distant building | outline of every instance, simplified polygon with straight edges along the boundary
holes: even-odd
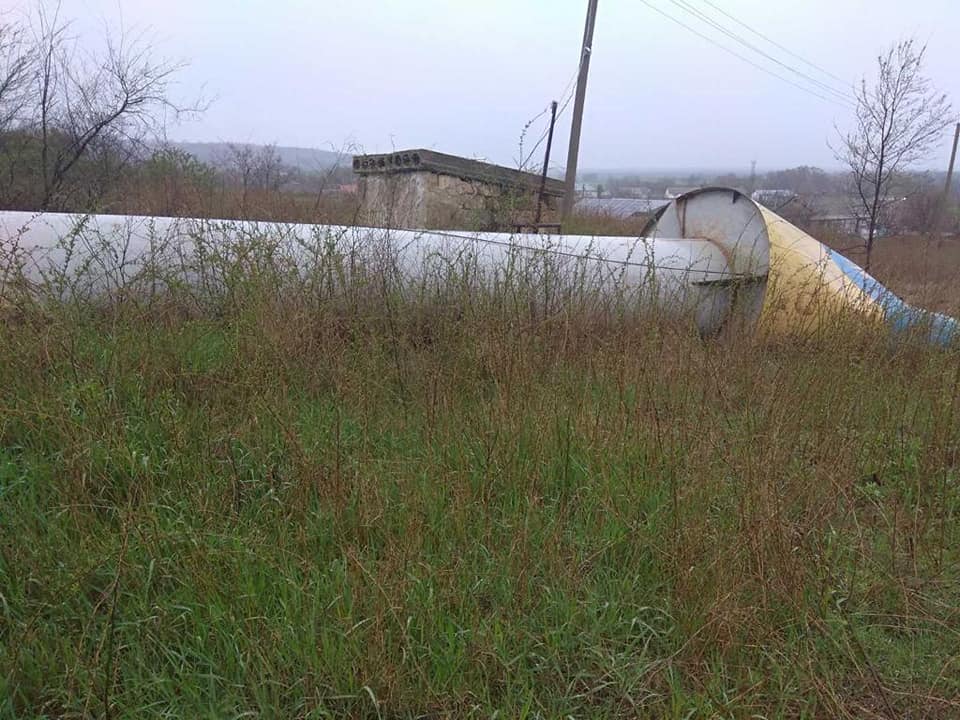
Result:
[[[784,189],[757,189],[751,194],[751,198],[755,201],[775,211],[779,210],[794,201],[798,198],[798,194],[792,190]]]
[[[628,218],[645,217],[653,214],[670,203],[667,199],[613,198],[582,198],[575,203],[574,210],[577,214],[588,215],[600,215],[617,218]]]
[[[358,177],[361,222],[368,225],[403,228],[507,229],[519,223],[531,223],[541,183],[541,176],[489,163],[423,149],[414,149],[375,155],[361,155],[353,157],[353,168]],[[554,216],[563,193],[563,183],[554,179],[547,179],[544,194],[544,219]]]
[[[788,220],[803,227],[815,235],[852,236],[862,235],[867,225],[867,219],[856,200],[848,196],[840,194],[823,194],[801,195],[787,191],[756,191],[754,195],[754,199],[785,217]]]
[[[867,226],[867,218],[850,213],[823,213],[813,215],[810,219],[808,224],[812,232],[826,232],[836,235],[860,236],[865,233]]]
[[[603,196],[603,185],[598,183],[585,183],[587,182],[576,185],[576,190],[579,197],[591,197],[595,198]]]
[[[812,231],[837,235],[860,236],[864,234],[868,225],[868,219],[858,200],[846,195],[823,195],[814,197],[807,203],[811,211],[808,225]]]

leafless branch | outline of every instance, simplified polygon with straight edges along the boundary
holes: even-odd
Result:
[[[865,77],[855,90],[856,106],[853,128],[845,133],[838,130],[838,142],[833,147],[836,158],[849,168],[852,188],[867,219],[866,268],[869,269],[872,247],[878,228],[894,199],[891,195],[899,176],[916,163],[926,158],[950,121],[951,106],[945,95],[936,91],[922,70],[926,47],[917,45],[912,38],[895,43],[879,58],[876,77],[869,83]]]
[[[14,124],[23,118],[23,114],[29,100],[30,75],[33,69],[35,57],[34,49],[29,44],[24,29],[11,23],[0,24],[0,132],[5,132]]]

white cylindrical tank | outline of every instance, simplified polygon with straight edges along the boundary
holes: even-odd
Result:
[[[165,281],[208,282],[211,268],[227,256],[240,263],[250,256],[264,257],[296,272],[309,272],[334,254],[387,262],[404,281],[424,283],[450,272],[467,272],[480,284],[501,282],[518,268],[546,267],[553,278],[586,284],[591,292],[632,294],[652,302],[664,310],[693,312],[701,333],[716,334],[734,316],[753,322],[759,314],[767,269],[766,236],[740,224],[740,214],[734,213],[709,233],[687,238],[640,238],[399,230],[343,226],[106,215],[5,212],[0,213],[0,286],[28,283],[36,291],[91,294],[139,289],[162,268]]]

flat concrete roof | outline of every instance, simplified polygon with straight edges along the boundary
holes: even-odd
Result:
[[[429,172],[457,177],[466,180],[471,180],[537,192],[540,186],[541,177],[535,174],[516,170],[507,167],[424,149],[412,149],[383,154],[357,155],[353,157],[353,170],[360,175],[379,174],[391,174],[413,172]],[[563,197],[563,182],[548,177],[545,187],[545,196]]]

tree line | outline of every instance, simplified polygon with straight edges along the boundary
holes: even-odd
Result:
[[[285,166],[273,145],[259,146],[226,144],[215,159],[204,163],[166,140],[167,129],[179,121],[202,113],[207,104],[201,99],[182,100],[174,97],[175,81],[185,64],[160,56],[146,34],[105,33],[102,37],[82,43],[60,11],[41,4],[29,16],[0,15],[0,209],[59,211],[105,211],[152,214],[242,217],[272,217],[295,220],[314,219],[331,205],[320,198],[332,187],[351,180],[349,168],[318,168],[314,171]],[[280,190],[293,189],[288,197],[280,197]]]

